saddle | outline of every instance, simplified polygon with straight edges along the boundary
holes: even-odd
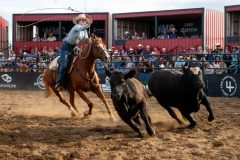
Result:
[[[75,62],[77,58],[78,54],[81,54],[81,50],[79,48],[75,49],[77,47],[75,47],[73,51],[74,52],[71,52],[69,56],[69,60],[67,68],[67,73],[71,73],[72,70]],[[60,56],[57,57],[50,63],[49,68],[51,71],[58,72],[61,61]]]

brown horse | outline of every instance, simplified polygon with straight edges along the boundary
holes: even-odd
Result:
[[[109,115],[111,119],[115,121],[115,118],[110,108],[102,91],[99,83],[99,79],[94,67],[96,59],[100,59],[106,62],[108,59],[108,53],[106,52],[106,48],[101,39],[102,38],[89,38],[81,53],[82,54],[78,54],[72,69],[71,73],[68,74],[69,81],[63,86],[69,93],[70,97],[70,104],[67,102],[61,93],[55,89],[55,83],[57,72],[50,70],[48,66],[44,72],[45,92],[45,97],[49,97],[51,93],[51,90],[57,95],[62,103],[67,106],[70,111],[72,116],[76,116],[76,113],[80,114],[76,106],[74,100],[76,91],[82,99],[88,104],[89,110],[84,112],[84,116],[91,115],[92,113],[93,104],[86,96],[85,92],[90,90],[96,94],[104,103]]]

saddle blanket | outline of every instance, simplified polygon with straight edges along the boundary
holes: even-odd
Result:
[[[56,57],[51,63],[50,62],[49,69],[53,71],[57,71],[58,69],[59,64],[60,56]]]

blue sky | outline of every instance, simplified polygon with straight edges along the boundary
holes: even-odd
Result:
[[[223,11],[224,6],[233,5],[240,5],[240,0],[87,0],[40,0],[0,0],[0,15],[9,22],[9,29],[10,39],[11,41],[12,25],[12,13],[23,13],[27,12],[31,10],[45,8],[66,8],[70,7],[75,9],[79,11],[92,12],[109,12],[111,13],[128,12],[146,11],[163,10],[176,9],[195,8],[203,7],[208,9],[212,9],[216,10]],[[49,9],[47,10],[35,11],[29,13],[53,13],[60,12],[65,13],[69,11],[61,9]]]

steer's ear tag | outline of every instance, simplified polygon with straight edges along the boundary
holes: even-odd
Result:
[[[133,78],[135,76],[136,72],[134,69],[132,70],[131,70],[126,74],[125,74],[124,78],[125,80],[129,78]]]

